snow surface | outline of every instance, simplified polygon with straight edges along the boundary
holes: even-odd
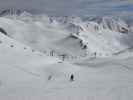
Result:
[[[102,27],[97,23],[91,21],[87,22],[80,21],[80,18],[74,18],[74,21],[70,16],[70,20],[64,21],[67,19],[58,18],[50,19],[46,16],[34,17],[30,15],[25,12],[25,14],[20,16],[9,17],[0,17],[0,28],[3,28],[8,34],[0,33],[0,100],[132,100],[133,98],[133,59],[133,52],[128,49],[126,45],[120,43],[119,39],[127,34],[122,33],[117,30],[105,29],[95,30],[94,26]],[[81,59],[72,58],[70,61],[61,61],[58,57],[54,56],[49,56],[49,50],[55,50],[56,53],[63,54],[67,53],[76,55],[82,52],[86,53],[90,53],[99,52],[103,54],[98,57],[92,57],[88,56]],[[87,49],[83,50],[81,47],[87,43]],[[73,73],[74,77],[74,81],[70,81],[70,77]],[[83,43],[80,48],[80,43],[81,39]],[[112,55],[108,57],[105,57],[106,54]],[[76,28],[71,28],[76,26]],[[88,30],[86,28],[88,25]],[[68,26],[71,25],[71,27]]]
[[[133,98],[133,70],[132,64],[133,60],[133,52],[127,52],[118,56],[108,58],[96,59],[91,61],[87,60],[78,61],[71,64],[67,62],[63,62],[56,58],[46,56],[38,51],[32,52],[31,48],[8,37],[0,33],[0,42],[1,40],[0,49],[0,86],[0,99],[3,100],[43,100],[41,99],[48,100],[132,100]],[[74,73],[74,81],[70,83],[70,75]],[[49,76],[52,78],[49,80]]]

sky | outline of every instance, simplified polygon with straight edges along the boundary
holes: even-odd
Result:
[[[33,13],[44,13],[50,15],[76,15],[80,16],[97,15],[119,15],[124,16],[133,15],[133,0],[0,0],[0,9],[13,8],[22,9],[26,9],[32,12]]]

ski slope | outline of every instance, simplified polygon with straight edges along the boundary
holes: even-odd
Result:
[[[127,52],[118,56],[111,57],[107,58],[100,58],[93,60],[89,61],[84,59],[76,62],[76,61],[71,64],[68,62],[63,62],[56,58],[50,57],[37,51],[33,51],[31,47],[28,46],[6,36],[1,33],[0,36],[0,73],[0,100],[57,100],[133,100],[133,66],[132,68],[133,62],[133,52]],[[74,73],[74,80],[72,83],[70,80],[70,75]],[[49,75],[51,77],[49,80]]]

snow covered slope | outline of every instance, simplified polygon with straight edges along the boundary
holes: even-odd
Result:
[[[66,77],[64,76],[66,73],[70,73],[73,69],[73,73],[74,72],[78,71],[78,68],[76,68],[70,64],[66,63],[63,64],[59,59],[46,56],[40,52],[34,51],[29,47],[18,42],[14,40],[9,38],[1,33],[0,36],[0,79],[0,99],[7,100],[10,98],[12,100],[13,100],[13,99],[15,95],[15,99],[14,100],[17,100],[17,98],[22,97],[21,99],[25,99],[29,96],[25,97],[27,95],[30,95],[34,97],[33,95],[36,91],[35,90],[38,88],[40,92],[42,91],[41,88],[46,86],[48,83],[48,77],[50,76],[55,77],[51,79],[54,80],[59,78]],[[25,95],[24,90],[26,92],[27,90],[27,92]],[[20,93],[17,92],[21,91],[20,92]],[[33,91],[35,92],[33,93],[32,93]]]
[[[133,98],[133,70],[132,64],[133,60],[133,53],[131,52],[125,53],[116,57],[110,58],[96,59],[91,61],[85,60],[79,61],[74,64],[70,64],[67,62],[62,62],[58,59],[46,56],[39,52],[35,51],[33,52],[31,48],[10,38],[6,36],[1,33],[0,36],[0,100],[43,100],[41,99],[48,100],[132,100]],[[72,83],[70,80],[70,75],[74,73],[74,80]]]
[[[130,28],[127,23],[121,20],[116,20],[112,18],[106,17],[103,18],[98,20],[94,19],[84,19],[84,20],[78,17],[49,17],[45,15],[35,16],[31,15],[30,13],[24,12],[19,15],[21,16],[9,16],[1,17],[0,20],[0,28],[3,28],[8,34],[8,36],[14,38],[14,39],[19,41],[43,52],[44,51],[51,51],[51,50],[55,51],[59,55],[63,54],[75,56],[81,56],[85,55],[90,56],[95,55],[99,57],[103,57],[110,56],[114,53],[118,52],[124,49],[128,48],[128,46],[120,42],[121,38],[125,37],[128,33]]]

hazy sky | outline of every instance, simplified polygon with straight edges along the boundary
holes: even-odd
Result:
[[[117,15],[123,14],[124,16],[129,14],[132,15],[133,9],[133,0],[0,0],[0,8],[11,8],[26,9],[30,10],[34,12],[42,12],[53,15],[86,15],[108,15],[113,14]]]

